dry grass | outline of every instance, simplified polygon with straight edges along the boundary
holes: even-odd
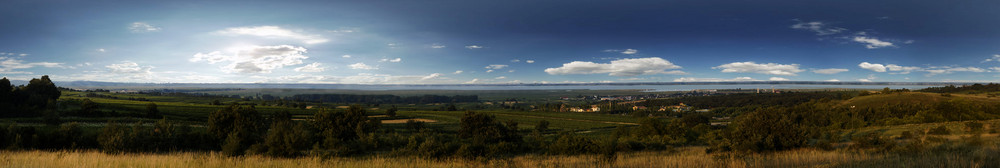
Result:
[[[315,157],[287,158],[274,158],[258,156],[224,157],[218,153],[188,152],[165,154],[123,154],[115,155],[94,151],[0,151],[0,167],[185,167],[362,167],[548,167],[768,167],[998,167],[996,145],[988,145],[993,151],[981,150],[970,153],[954,152],[908,155],[894,155],[844,151],[826,151],[805,149],[766,154],[755,154],[738,156],[705,154],[702,147],[684,148],[677,152],[646,152],[620,153],[616,162],[597,162],[601,157],[592,155],[567,156],[525,155],[512,158],[487,161],[449,160],[432,160],[409,157],[386,157],[378,156],[351,158],[334,158],[325,160]]]

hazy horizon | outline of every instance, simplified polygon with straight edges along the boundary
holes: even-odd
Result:
[[[399,84],[616,83],[659,82],[823,81],[856,82],[1000,82],[1000,16],[1000,1],[955,2],[916,2],[895,0],[878,2],[860,1],[745,1],[721,3],[706,3],[695,1],[544,1],[473,1],[302,1],[293,3],[270,1],[167,1],[163,2],[103,1],[11,1],[0,9],[0,72],[0,76],[18,80],[28,80],[46,74],[56,81],[91,81],[137,83],[242,83]]]

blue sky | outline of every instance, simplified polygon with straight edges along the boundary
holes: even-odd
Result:
[[[964,81],[987,82],[1000,80],[1000,9],[1000,1],[725,1],[444,1],[210,1],[33,1],[13,0],[0,6],[0,75],[21,80],[48,74],[56,81],[87,81],[175,83],[327,83],[396,84],[639,82],[790,80],[795,81],[908,81],[919,82]]]

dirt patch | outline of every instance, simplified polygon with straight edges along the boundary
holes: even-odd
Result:
[[[417,118],[413,118],[415,119],[403,119],[385,120],[381,120],[381,123],[384,124],[398,124],[405,123],[409,120],[419,121],[421,122],[430,123],[437,122],[436,120]]]

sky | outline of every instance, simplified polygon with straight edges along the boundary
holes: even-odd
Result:
[[[866,1],[856,0],[834,1],[707,1],[685,0],[643,1],[600,1],[572,0],[534,1],[386,0],[372,1],[91,1],[8,0],[0,6],[0,76],[22,80],[48,75],[55,81],[89,81],[155,83],[325,83],[348,84],[462,84],[750,81],[1000,82],[1000,7],[1000,1],[916,1],[908,0]]]

